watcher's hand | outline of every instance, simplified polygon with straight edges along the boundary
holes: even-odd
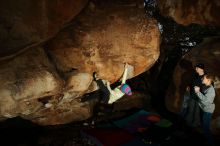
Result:
[[[200,91],[200,87],[196,86],[195,85],[194,90],[196,93]]]

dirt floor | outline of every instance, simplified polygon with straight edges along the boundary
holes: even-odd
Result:
[[[77,123],[72,123],[63,125],[55,126],[50,126],[44,127],[36,125],[28,121],[24,120],[20,118],[10,119],[0,124],[1,138],[1,145],[8,146],[6,145],[21,146],[80,146],[93,146],[94,144],[90,141],[88,139],[82,138],[81,133],[80,135],[80,130],[93,128],[101,124],[110,122],[114,119],[119,119],[122,117],[127,116],[140,109],[131,109],[133,110],[121,111],[122,112],[101,111],[94,117],[85,121]],[[181,146],[190,145],[194,145],[207,146],[207,144],[202,131],[200,128],[196,129],[192,129],[186,126],[180,118],[172,116],[174,118],[166,118],[173,122],[173,127],[171,131],[167,135],[160,143],[161,146],[176,145]],[[159,137],[162,131],[156,131],[156,130],[152,133],[152,137]],[[215,135],[216,146],[220,144],[220,139]]]

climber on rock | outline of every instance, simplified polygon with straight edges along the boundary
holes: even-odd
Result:
[[[122,84],[114,89],[112,90],[110,86],[110,84],[111,83],[107,82],[107,87],[110,93],[110,95],[108,103],[111,104],[119,99],[126,94],[126,95],[130,95],[128,96],[132,95],[131,89],[129,85],[122,82]]]
[[[94,79],[97,83],[101,91],[101,94],[102,100],[104,103],[111,104],[118,100],[119,99],[126,94],[127,95],[132,95],[131,89],[129,85],[126,84],[126,82],[128,71],[128,66],[129,66],[126,62],[125,67],[125,69],[122,77],[122,81],[120,85],[113,89],[111,89],[110,84],[110,82],[108,81],[102,80],[97,78],[96,73],[94,73]]]

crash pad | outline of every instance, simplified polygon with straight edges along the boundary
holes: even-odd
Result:
[[[86,130],[81,131],[81,135],[85,138],[87,138],[91,140],[92,142],[98,146],[119,146],[128,142],[134,139],[135,137],[129,133],[121,129],[115,128],[116,129],[104,128],[96,128],[92,129]]]
[[[167,128],[173,125],[172,122],[166,119],[161,119],[160,121],[155,124],[155,125],[160,127]]]
[[[146,120],[150,122],[155,123],[159,122],[161,119],[160,115],[156,114],[150,114],[152,115],[148,115],[146,118]]]
[[[159,115],[155,113],[151,113],[144,110],[141,110],[131,115],[130,116],[119,120],[113,121],[113,124],[120,128],[121,128],[131,133],[142,132],[145,130],[147,130],[150,125],[151,127],[151,124],[155,123],[155,122],[160,120],[160,116]]]

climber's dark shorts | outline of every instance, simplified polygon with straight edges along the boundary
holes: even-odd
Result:
[[[105,103],[107,104],[109,100],[110,93],[107,87],[107,85],[106,87],[101,79],[100,79],[96,81],[99,87],[101,92],[100,91],[101,96],[101,100]]]
[[[99,88],[99,90],[93,92],[85,95],[81,98],[81,102],[84,102],[95,98],[99,98],[100,97],[102,102],[106,104],[108,103],[109,99],[110,93],[107,87],[107,85],[106,87],[101,79],[98,80],[96,80],[97,84]]]

